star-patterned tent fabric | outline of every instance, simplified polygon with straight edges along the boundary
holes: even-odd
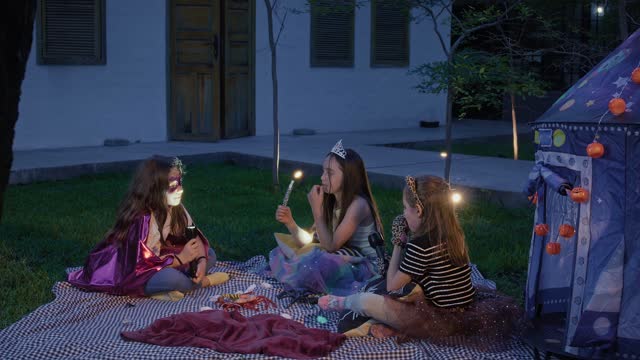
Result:
[[[548,224],[549,233],[543,236],[533,233],[532,237],[526,295],[526,309],[529,317],[534,319],[548,313],[566,317],[564,351],[585,357],[605,354],[625,358],[640,358],[640,253],[640,107],[640,84],[631,81],[631,73],[640,66],[640,30],[634,33],[605,59],[575,84],[544,114],[533,125],[537,147],[536,165],[529,178],[528,193],[538,195],[534,224]],[[578,203],[560,193],[558,184],[565,180],[570,186],[585,188],[589,193],[588,202]],[[627,110],[619,115],[612,114],[607,107],[613,98],[624,99]],[[603,157],[589,157],[586,148],[595,140],[604,146]],[[560,225],[571,225],[576,233],[570,237],[559,236]],[[552,255],[544,251],[549,243],[558,243],[561,247],[560,254]],[[555,184],[547,184],[546,179],[561,179]]]
[[[640,111],[634,111],[640,104],[640,86],[631,82],[631,74],[634,69],[640,67],[640,34],[637,30],[628,39],[562,95],[535,123],[552,123],[559,122],[572,124],[577,123],[586,123],[590,124],[597,123],[602,119],[602,123],[608,123],[617,125],[634,124],[640,124]],[[608,111],[608,102],[615,97],[625,100],[627,109],[625,113],[619,116],[615,116]]]

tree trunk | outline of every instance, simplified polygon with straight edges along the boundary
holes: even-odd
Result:
[[[446,124],[445,147],[445,151],[447,155],[445,159],[444,179],[448,182],[450,182],[450,174],[452,158],[452,120],[453,122],[452,114],[453,100],[455,96],[454,90],[452,84],[451,76],[449,76],[447,91],[446,110]],[[450,69],[453,65],[453,52],[448,57],[448,62]]]
[[[511,105],[512,128],[513,138],[513,152],[514,160],[518,160],[518,138],[517,125],[515,107],[515,96],[513,92],[510,93]]]
[[[274,143],[273,152],[272,178],[274,190],[277,190],[279,185],[279,151],[280,147],[279,138],[278,103],[278,89],[277,74],[276,51],[276,46],[273,34],[273,13],[274,9],[270,0],[264,0],[267,12],[268,27],[269,35],[269,42],[271,54],[271,63],[273,115],[273,139]]]
[[[621,42],[627,39],[629,35],[628,32],[628,26],[626,8],[626,0],[618,0],[618,15],[619,19],[618,23],[620,40]]]
[[[8,184],[13,157],[12,151],[21,93],[21,86],[24,79],[27,61],[31,50],[35,15],[37,4],[36,0],[25,0],[21,1],[7,1],[2,5],[3,11],[0,12],[0,219],[1,221],[4,201],[4,194]]]

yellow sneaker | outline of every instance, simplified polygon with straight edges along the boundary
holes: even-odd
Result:
[[[175,302],[180,300],[184,298],[184,294],[182,292],[176,291],[170,291],[168,292],[160,293],[150,296],[150,298],[163,301],[170,301]]]
[[[372,325],[377,322],[371,319],[364,323],[358,327],[345,332],[344,333],[345,336],[350,337],[363,337],[368,336]]]
[[[230,277],[227,273],[221,272],[216,272],[205,276],[209,284],[206,284],[202,287],[205,287],[219,285],[228,281]]]

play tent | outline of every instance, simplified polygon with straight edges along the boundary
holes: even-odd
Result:
[[[536,203],[534,231],[532,235],[525,303],[527,316],[536,321],[563,319],[556,328],[559,334],[559,346],[564,352],[584,357],[640,358],[640,108],[640,30],[635,33],[559,98],[549,110],[533,123],[537,151],[535,165],[530,174],[526,191]]]

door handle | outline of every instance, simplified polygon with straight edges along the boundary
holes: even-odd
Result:
[[[219,38],[217,34],[215,34],[213,40],[213,50],[214,58],[217,62],[219,55]]]

